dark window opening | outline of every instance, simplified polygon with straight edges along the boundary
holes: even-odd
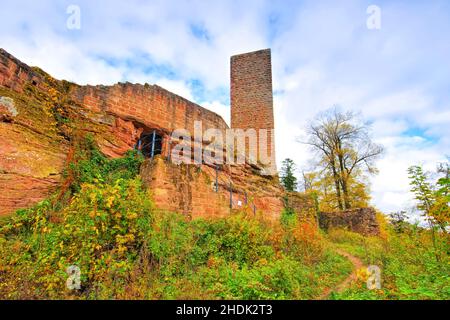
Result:
[[[153,157],[162,153],[162,146],[163,140],[162,136],[155,131],[150,131],[152,132],[146,132],[142,133],[140,138],[138,141],[137,145],[137,149],[141,151],[144,156],[148,158],[153,158]]]

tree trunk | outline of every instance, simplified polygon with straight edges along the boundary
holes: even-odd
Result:
[[[340,185],[339,180],[339,176],[335,167],[335,162],[333,159],[330,164],[332,169],[334,182],[335,182],[336,191],[336,195],[339,209],[342,210],[344,209],[342,202],[341,195]]]
[[[338,139],[337,144],[337,146],[336,146],[338,150],[336,150],[338,155],[339,167],[340,173],[339,171],[339,176],[341,183],[343,196],[344,204],[344,209],[350,209],[350,204],[348,190],[347,178],[346,176],[344,160],[343,155],[342,144],[340,140],[341,139]]]

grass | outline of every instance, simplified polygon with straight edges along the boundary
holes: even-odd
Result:
[[[0,220],[0,299],[284,299],[316,299],[328,288],[334,288],[350,274],[353,266],[347,259],[336,253],[337,247],[363,259],[364,263],[378,265],[382,270],[382,289],[368,290],[362,277],[344,292],[331,294],[331,299],[450,299],[449,280],[448,238],[439,237],[438,247],[433,248],[428,231],[411,228],[398,234],[385,224],[380,237],[366,237],[343,230],[321,231],[312,223],[301,222],[293,212],[284,211],[278,223],[274,223],[261,216],[248,218],[238,213],[222,219],[189,221],[182,215],[155,209],[148,192],[143,186],[138,173],[142,158],[132,152],[120,159],[108,159],[99,152],[91,138],[76,144],[74,160],[65,172],[66,186],[57,194],[31,208]],[[67,286],[69,265],[80,268],[80,290],[70,290]]]
[[[188,221],[183,215],[156,210],[151,202],[148,191],[143,187],[138,172],[142,159],[136,154],[130,153],[120,159],[107,159],[99,152],[92,139],[87,138],[75,146],[75,157],[65,172],[66,187],[54,196],[27,210],[21,210],[0,222],[0,298],[7,299],[258,299],[311,299],[320,295],[327,287],[335,285],[351,271],[351,264],[331,249],[315,225],[300,222],[291,212],[284,212],[281,223],[274,223],[261,217],[248,218],[238,213],[223,219]],[[66,270],[70,265],[80,268],[80,290],[69,290],[66,285],[69,275]]]
[[[438,245],[435,249],[432,243],[430,232],[422,229],[412,228],[399,234],[389,227],[384,237],[365,237],[343,230],[331,231],[327,238],[338,247],[345,250],[362,259],[366,265],[374,265],[379,266],[382,272],[381,276],[382,286],[380,290],[367,290],[364,277],[342,293],[333,295],[333,299],[381,299],[408,300],[412,299],[437,300],[450,300],[450,267],[448,235],[440,234],[438,238]]]

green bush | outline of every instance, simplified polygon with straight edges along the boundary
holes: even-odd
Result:
[[[75,150],[74,161],[69,164],[69,168],[65,173],[66,177],[70,176],[73,180],[71,184],[71,189],[72,193],[80,191],[81,184],[98,182],[113,183],[118,179],[131,179],[139,174],[139,169],[145,158],[138,152],[133,150],[126,152],[125,156],[120,158],[109,159],[101,153],[91,135],[88,135],[75,144]]]
[[[221,258],[228,262],[234,262],[241,266],[245,264],[252,264],[262,258],[269,259],[274,256],[274,251],[269,242],[268,236],[271,229],[266,228],[258,221],[254,219],[247,219],[243,216],[239,215],[235,215],[226,219],[222,219],[214,221],[195,221],[197,232],[196,237],[197,237],[195,257],[201,262],[205,262],[209,256],[213,256]]]
[[[368,265],[376,265],[380,267],[382,272],[382,288],[378,290],[368,290],[364,281],[360,281],[342,293],[334,295],[334,299],[450,299],[450,260],[445,248],[448,244],[448,236],[444,234],[437,235],[438,240],[442,243],[439,254],[436,254],[431,238],[431,234],[427,229],[415,232],[399,233],[392,227],[388,232],[387,240],[376,237],[365,238],[351,232],[340,230],[336,230],[330,233],[330,238],[341,247],[359,257]]]
[[[15,233],[15,238],[4,246],[5,252],[2,252],[2,265],[11,268],[33,270],[30,274],[22,275],[37,281],[38,288],[42,289],[42,297],[58,297],[62,293],[68,293],[65,287],[66,269],[70,264],[81,268],[81,278],[83,285],[83,290],[87,292],[95,288],[96,283],[113,279],[117,283],[124,282],[138,257],[152,223],[152,205],[142,187],[139,179],[127,180],[118,179],[113,185],[99,183],[95,184],[82,184],[81,190],[61,212],[52,212],[50,201],[44,201],[32,209],[20,212],[10,223],[2,227],[0,233],[9,238]],[[21,247],[21,251],[13,250],[16,245]],[[8,250],[8,245],[12,245]]]

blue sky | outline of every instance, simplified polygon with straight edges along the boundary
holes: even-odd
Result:
[[[450,1],[440,1],[229,1],[112,1],[18,1],[3,2],[0,14],[0,46],[28,64],[38,65],[56,77],[84,84],[111,84],[121,81],[156,83],[220,114],[229,121],[229,57],[234,54],[270,47],[272,51],[275,104],[277,161],[291,156],[302,170],[307,168],[311,152],[294,141],[303,134],[305,124],[319,112],[335,105],[362,113],[363,117],[373,123],[373,139],[386,147],[386,153],[378,163],[380,173],[371,179],[373,204],[386,212],[412,207],[406,170],[412,164],[420,163],[430,170],[450,152]],[[81,28],[77,30],[68,29],[66,23],[69,16],[66,11],[69,5],[78,5],[81,13]],[[369,5],[377,5],[381,11],[381,29],[369,30],[366,23],[369,16],[366,11]]]

